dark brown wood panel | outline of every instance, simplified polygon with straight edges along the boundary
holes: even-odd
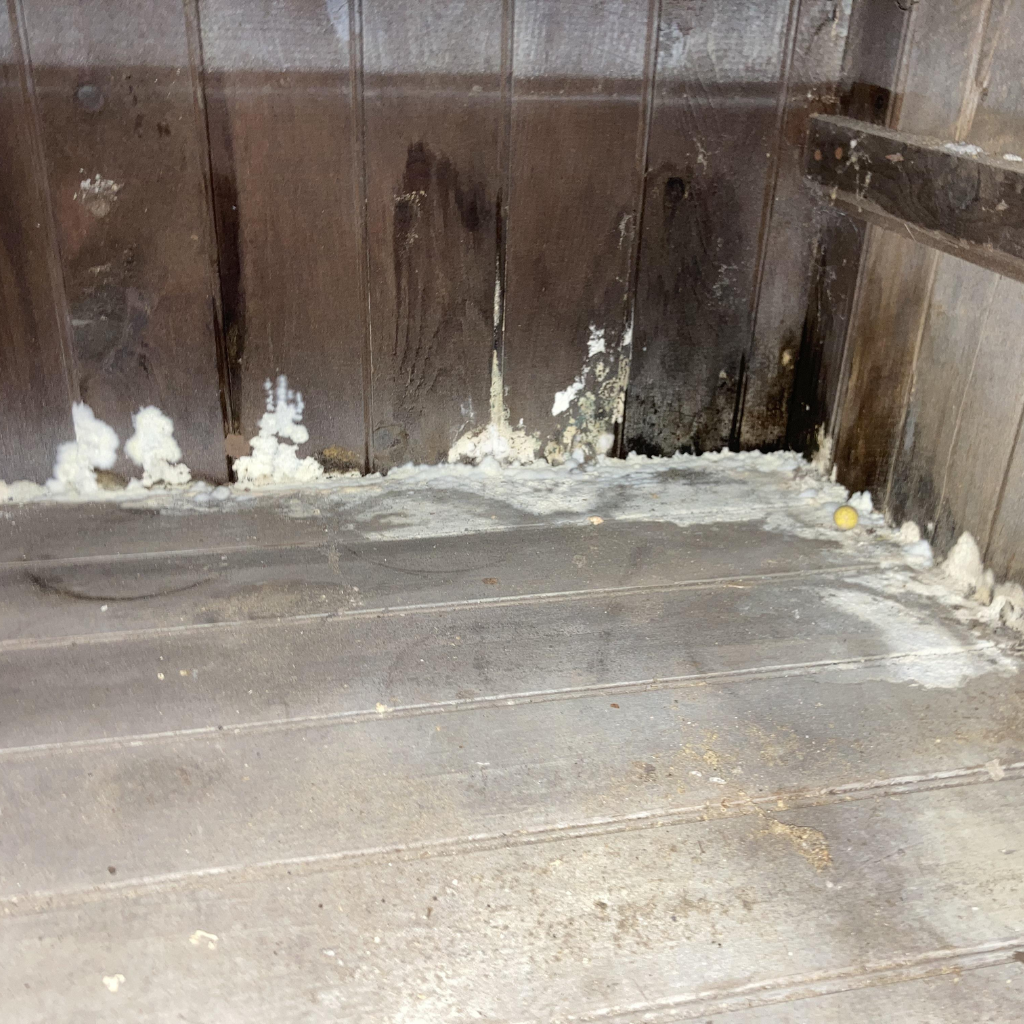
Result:
[[[35,77],[44,153],[62,260],[81,396],[124,440],[132,433],[131,414],[145,404],[155,404],[173,419],[185,461],[197,476],[219,481],[227,478],[217,356],[214,274],[203,127],[195,89],[185,11],[181,3],[82,0],[73,4],[23,0],[29,50]],[[123,455],[117,467],[126,474],[136,470]]]
[[[807,301],[787,421],[787,446],[811,454],[818,450],[820,440],[829,435],[839,414],[845,382],[847,343],[861,262],[865,232],[862,222],[819,207],[820,223],[806,295]],[[851,11],[838,91],[840,113],[876,124],[886,123],[892,114],[894,93],[910,10],[887,0],[858,0]],[[802,140],[798,152],[805,150]]]
[[[311,435],[301,454],[315,454],[328,469],[363,469],[366,456],[362,367],[366,316],[358,269],[362,254],[351,81],[349,8],[346,0],[295,0],[255,6],[245,0],[199,0],[229,396],[231,429],[251,438],[265,409],[264,382],[281,374],[305,397],[304,423]]]
[[[877,499],[886,493],[895,437],[899,434],[910,388],[916,349],[921,336],[937,254],[900,235],[872,227],[868,229],[859,295],[849,380],[836,450],[839,479],[851,490],[870,490]]]
[[[7,5],[0,6],[0,179],[3,195],[0,205],[0,480],[27,479],[42,483],[49,477],[58,444],[72,438],[71,405],[74,392],[67,342],[67,316],[38,143],[38,138],[27,73],[22,57],[18,28],[11,20]]]
[[[843,198],[846,207],[855,211],[859,204],[880,210],[908,224],[949,236],[956,243],[963,243],[963,258],[970,259],[975,248],[998,251],[1022,261],[1020,274],[1024,274],[1024,169],[1021,164],[955,148],[959,145],[877,127],[868,128],[861,122],[843,117],[816,116],[811,119],[807,148],[806,165],[808,175],[830,194]]]
[[[539,438],[539,451],[557,459],[578,446],[596,444],[622,420],[621,403],[630,352],[630,279],[641,192],[637,150],[645,128],[644,82],[653,5],[646,0],[624,0],[613,5],[596,0],[573,0],[556,5],[539,0],[519,0],[516,4],[511,141],[511,174],[504,323],[503,383],[510,419]],[[555,395],[579,382],[580,391],[567,410],[553,414]]]
[[[837,110],[840,77],[849,23],[849,8],[832,0],[807,0],[798,7],[798,18],[792,36],[792,49],[785,76],[785,104],[774,149],[776,178],[765,216],[753,328],[748,367],[748,382],[741,412],[739,438],[741,448],[777,448],[785,439],[790,402],[809,305],[813,266],[821,266],[815,258],[821,218],[820,202],[803,180],[802,165],[803,140],[810,114]]]
[[[814,242],[803,317],[786,421],[786,447],[810,455],[815,454],[826,436],[841,397],[844,348],[850,325],[866,228],[859,220],[834,212],[820,215],[819,233]]]
[[[373,358],[372,399],[374,469],[385,469],[409,461],[435,463],[444,460],[457,436],[487,423],[495,326],[494,319],[502,176],[499,153],[504,112],[501,91],[503,0],[480,0],[468,6],[439,0],[364,0],[363,13],[369,291]]]
[[[994,268],[1019,280],[1024,276],[1024,261],[1019,260],[1019,227],[992,228],[992,220],[1011,213],[1018,189],[1012,189],[1011,200],[978,203],[994,166],[996,175],[1014,162],[964,157],[963,180],[947,181],[939,196],[933,195],[934,182],[915,185],[902,214],[919,219],[922,206],[934,217],[948,210],[948,194],[958,191],[964,211],[953,210],[953,225],[945,230],[922,230],[900,220],[900,229],[948,253],[963,256],[981,266],[940,255],[902,429],[893,439],[894,459],[886,511],[895,522],[910,518],[924,526],[938,554],[944,555],[964,529],[970,530],[984,550],[992,533],[992,524],[1004,485],[1022,400],[1017,338],[1024,311],[1024,288],[982,267]],[[1020,75],[1019,40],[1024,20],[1018,5],[998,2],[977,8],[972,40],[972,68],[957,79],[962,82],[961,104],[948,133],[978,145],[997,158],[1009,149],[1006,129],[999,126],[1012,99],[1011,81]],[[890,206],[902,196],[898,180],[884,182]],[[964,28],[953,8],[946,12],[953,30]],[[992,82],[999,83],[992,98],[994,110],[987,110]],[[965,210],[974,208],[967,230],[962,223]],[[890,216],[878,201],[871,212]]]
[[[721,5],[690,0],[665,0],[662,11],[637,291],[633,362],[627,402],[625,435],[628,448],[650,454],[670,454],[680,449],[697,452],[739,443],[739,421],[750,340],[758,248],[778,116],[784,46],[791,9],[789,0],[747,0],[729,5],[727,18]]]
[[[886,506],[891,472],[911,391],[914,366],[928,314],[939,253],[915,244],[905,232],[870,228],[855,313],[847,344],[850,367],[849,387],[837,422],[836,458],[840,480],[855,489],[870,488],[879,506]],[[939,5],[913,5],[890,125],[903,131],[951,139],[962,138],[974,108],[972,99],[991,3],[987,0],[953,0]]]

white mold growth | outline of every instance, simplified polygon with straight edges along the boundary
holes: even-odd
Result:
[[[173,435],[174,427],[173,421],[156,406],[145,406],[133,415],[134,434],[125,444],[125,452],[131,460],[143,469],[142,486],[148,488],[161,483],[170,486],[182,486],[191,480],[191,471],[181,462],[182,452]]]
[[[269,379],[265,382],[266,410],[260,421],[258,435],[250,439],[252,454],[235,459],[234,468],[239,485],[246,486],[261,484],[306,483],[321,479],[325,475],[322,466],[312,457],[298,458],[297,446],[309,440],[308,430],[301,422],[304,405],[301,393],[289,389],[286,376],[280,374],[274,387]]]
[[[61,494],[67,493],[90,494],[99,490],[95,469],[109,470],[115,463],[120,442],[117,434],[112,427],[97,418],[90,407],[84,403],[75,403],[72,408],[72,418],[76,440],[60,444],[52,476],[45,486],[50,493]]]
[[[551,414],[556,417],[568,414],[568,421],[558,441],[549,442],[544,453],[549,462],[556,464],[569,458],[581,459],[609,453],[614,443],[615,427],[623,421],[626,386],[630,370],[632,323],[624,331],[617,351],[609,353],[606,329],[590,325],[587,343],[588,353],[580,373],[567,387],[555,394]]]
[[[78,191],[73,197],[80,202],[90,214],[97,218],[105,217],[109,213],[124,185],[96,174],[95,176],[82,180]]]
[[[551,412],[551,416],[558,416],[568,411],[573,403],[583,391],[585,386],[585,372],[579,376],[565,389],[555,394]]]
[[[484,426],[459,437],[451,447],[448,454],[448,463],[461,463],[480,464],[486,459],[492,459],[503,464],[528,464],[534,461],[539,443],[538,437],[527,434],[522,428],[522,424],[515,428],[511,426],[509,414],[504,402],[504,385],[497,352],[492,353],[492,366],[490,396],[490,422]],[[496,290],[495,304],[497,313],[500,297]]]

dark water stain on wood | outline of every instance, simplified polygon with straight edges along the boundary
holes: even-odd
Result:
[[[631,382],[626,429],[627,447],[644,454],[669,455],[681,450],[697,453],[726,446],[735,430],[744,374],[744,345],[724,354],[704,341],[733,335],[746,314],[743,294],[735,294],[732,272],[738,268],[731,258],[745,245],[741,225],[720,218],[719,211],[735,204],[735,181],[730,175],[696,174],[694,166],[664,168],[653,178],[648,199],[638,310],[642,311],[634,341],[637,362]]]

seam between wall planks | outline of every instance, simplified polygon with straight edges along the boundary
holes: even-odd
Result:
[[[729,448],[739,451],[747,388],[747,379],[754,348],[759,308],[779,174],[780,157],[794,55],[802,8],[802,0],[790,0],[787,17],[787,26],[780,70],[779,92],[776,103],[776,115],[758,235],[753,284],[750,305],[749,336],[745,358],[741,363],[740,379],[730,436]]]
[[[862,302],[866,260],[865,255],[871,245],[877,229],[868,224],[858,255],[858,268],[849,307],[849,318],[843,340],[835,402],[829,418],[827,435],[837,444],[842,426],[843,415],[848,388],[853,355],[851,338],[856,332]],[[898,123],[909,65],[909,54],[915,22],[916,3],[909,7],[907,15],[903,20],[892,87],[882,123],[888,128]]]
[[[352,122],[352,156],[355,181],[356,222],[359,228],[361,253],[357,268],[363,343],[361,363],[364,431],[364,447],[363,451],[364,473],[372,473],[374,469],[372,377],[372,324],[369,288],[369,246],[368,241],[365,95],[363,32],[363,0],[348,0],[350,50],[349,61],[353,117]]]
[[[19,64],[19,76],[23,101],[26,109],[31,151],[31,160],[44,217],[47,247],[47,263],[54,304],[53,312],[57,322],[61,359],[70,405],[80,399],[77,367],[72,342],[70,315],[48,173],[43,147],[38,105],[22,0],[7,0],[8,14],[14,31],[12,41]]]
[[[906,427],[906,422],[916,385],[918,359],[930,318],[932,298],[940,254],[937,250],[931,250],[927,255],[926,280],[918,325],[915,332],[908,384],[901,402],[902,411],[897,429],[890,439],[891,449],[882,504],[883,513],[888,516],[895,477],[895,470],[901,443]]]
[[[496,246],[495,289],[492,368],[496,360],[499,378],[503,387],[505,364],[505,316],[507,292],[507,247],[510,224],[512,181],[511,158],[512,113],[514,81],[515,0],[503,0],[502,9],[499,99],[501,121],[499,135],[498,168],[500,184],[495,213]]]
[[[653,121],[655,89],[662,14],[662,0],[650,0],[649,6],[641,101],[641,118],[638,125],[636,159],[636,174],[638,194],[635,206],[634,236],[629,255],[624,332],[628,332],[630,343],[628,357],[629,363],[623,388],[622,421],[612,426],[619,432],[614,444],[614,453],[621,458],[626,457],[625,425],[630,392],[629,388],[633,335],[645,214],[650,142]],[[620,367],[623,356],[620,343]]]
[[[200,151],[206,214],[203,227],[209,267],[211,303],[224,435],[234,432],[240,421],[239,396],[232,394],[228,367],[223,315],[221,248],[222,239],[218,229],[213,186],[213,173],[209,115],[205,92],[205,61],[202,36],[202,23],[198,0],[182,0],[189,60],[189,66],[197,128],[196,132]],[[225,449],[228,479],[231,479],[231,464]]]

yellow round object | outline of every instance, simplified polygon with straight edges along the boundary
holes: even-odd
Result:
[[[851,505],[843,505],[835,510],[833,517],[836,526],[842,530],[849,530],[855,527],[858,522],[858,513]]]

